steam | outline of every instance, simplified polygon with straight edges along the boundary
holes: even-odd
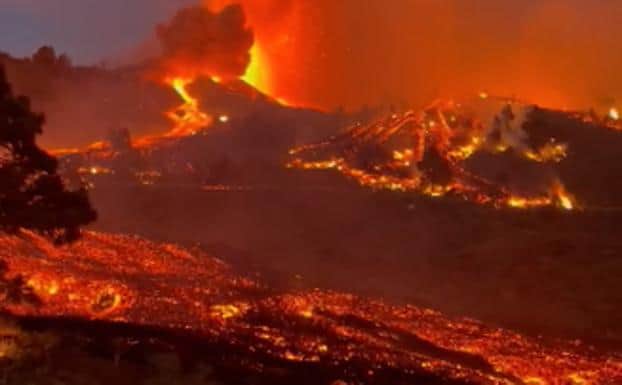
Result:
[[[247,26],[243,10],[240,5],[231,5],[224,8],[219,13],[213,12],[202,6],[196,6],[182,9],[168,22],[157,27],[157,36],[163,51],[163,59],[167,66],[174,66],[193,73],[228,78],[238,77],[244,74],[250,60],[249,51],[253,44],[253,33]]]

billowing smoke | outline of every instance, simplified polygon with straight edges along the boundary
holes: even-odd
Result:
[[[270,95],[302,104],[331,109],[341,105],[354,109],[366,104],[402,104],[420,106],[437,97],[471,95],[484,89],[492,94],[512,95],[547,106],[568,108],[594,106],[604,109],[622,105],[622,49],[618,31],[622,16],[619,0],[512,0],[448,1],[414,0],[393,1],[379,0],[148,0],[95,2],[87,7],[78,0],[0,0],[9,9],[28,10],[44,23],[58,25],[58,34],[48,34],[46,44],[73,46],[69,53],[76,62],[110,54],[110,46],[122,51],[145,38],[155,21],[174,16],[173,9],[198,2],[212,12],[198,6],[181,12],[161,28],[163,39],[144,49],[155,57],[157,45],[164,45],[165,56],[180,57],[179,67],[188,68],[188,61],[203,69],[203,62],[232,76],[241,74],[248,59],[246,53],[251,44],[251,28],[262,59],[256,70]],[[223,11],[225,6],[240,3],[249,25],[247,29],[240,11]],[[2,35],[9,42],[21,34],[8,30]],[[63,6],[64,12],[54,12],[54,5],[69,3],[76,6]],[[140,58],[130,55],[134,63],[149,56],[141,52]],[[26,26],[24,36],[40,29]],[[56,46],[62,52],[68,48]],[[15,23],[4,23],[7,28]]]
[[[242,4],[269,66],[272,80],[271,93],[278,97],[331,109],[341,105],[352,109],[367,104],[423,105],[433,98],[472,95],[484,89],[491,93],[519,97],[545,106],[575,108],[593,106],[604,108],[613,104],[622,104],[622,47],[618,31],[622,18],[622,8],[617,0],[587,1],[582,0],[470,1],[455,0],[447,1],[413,0],[398,1],[368,0],[204,0],[214,9],[233,2]]]
[[[249,60],[249,51],[254,43],[254,73],[264,87],[258,87],[272,96],[300,105],[319,107],[330,110],[340,106],[353,110],[365,105],[391,105],[418,109],[436,98],[459,98],[485,91],[492,95],[512,96],[549,107],[585,108],[595,106],[605,111],[614,106],[622,109],[622,44],[616,29],[622,24],[622,8],[617,0],[585,1],[581,0],[469,1],[406,0],[389,2],[381,0],[203,0],[199,5],[173,13],[171,2],[152,0],[171,13],[151,37],[154,43],[124,62],[138,65],[156,57],[159,65],[156,80],[161,83],[163,75],[190,76],[198,73],[225,78],[243,75]],[[62,93],[53,103],[35,103],[49,118],[48,133],[59,132],[80,122],[80,142],[98,139],[91,131],[106,132],[110,126],[128,125],[135,133],[142,132],[135,120],[119,116],[160,116],[162,112],[148,106],[154,104],[151,90],[131,92],[109,91],[111,80],[87,82],[82,74],[71,89],[71,99]],[[123,109],[137,109],[121,114],[102,106],[121,99]],[[152,130],[164,130],[166,122],[148,121],[144,125]],[[58,88],[57,83],[37,80],[30,82],[38,87]],[[57,145],[67,142],[63,136],[48,136]],[[12,79],[18,89],[23,89],[38,102],[35,94]],[[31,4],[49,4],[42,0],[31,0]],[[139,21],[145,16],[130,10]],[[130,39],[132,33],[126,33],[123,38]],[[130,95],[126,100],[118,95]],[[25,82],[33,76],[24,76]]]
[[[163,59],[166,66],[174,66],[173,70],[220,77],[225,78],[231,78],[243,75],[250,60],[249,51],[253,44],[253,32],[247,27],[243,9],[238,5],[231,5],[224,8],[219,12],[213,12],[205,7],[197,6],[182,9],[167,23],[158,26],[156,31],[163,50]]]

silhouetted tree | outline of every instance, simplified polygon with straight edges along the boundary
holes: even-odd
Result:
[[[45,67],[54,67],[57,63],[57,59],[56,52],[54,48],[49,46],[42,46],[33,54],[32,59],[35,64]]]
[[[56,159],[38,147],[35,141],[37,135],[41,134],[44,117],[31,111],[30,102],[26,96],[15,97],[5,75],[4,69],[0,66],[0,228],[6,231],[16,231],[20,228],[27,228],[53,236],[56,241],[63,242],[75,240],[79,235],[79,227],[95,220],[97,215],[90,204],[86,190],[67,191],[61,178],[57,172],[58,164]]]

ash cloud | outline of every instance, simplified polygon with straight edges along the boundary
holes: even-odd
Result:
[[[253,33],[246,25],[245,15],[241,6],[233,4],[224,8],[219,12],[213,12],[205,7],[197,6],[181,9],[169,22],[157,26],[156,33],[162,48],[165,66],[182,67],[184,71],[217,76],[228,78],[243,75],[250,60],[249,51],[253,44]]]
[[[471,96],[482,90],[501,95],[515,96],[549,107],[584,108],[594,106],[604,109],[622,103],[622,52],[618,29],[622,22],[622,9],[618,0],[587,1],[581,0],[468,1],[458,0],[445,1],[409,0],[388,2],[380,0],[205,0],[207,5],[215,7],[234,2],[242,4],[259,45],[264,47],[274,75],[273,93],[285,99],[330,109],[341,105],[354,110],[366,104],[424,105],[436,98]]]

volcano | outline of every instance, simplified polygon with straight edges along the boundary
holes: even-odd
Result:
[[[127,65],[73,65],[69,57],[46,45],[25,59],[0,54],[9,79],[0,86],[0,170],[2,227],[0,237],[0,365],[6,383],[172,383],[384,385],[612,385],[622,383],[621,241],[617,229],[622,217],[622,167],[618,162],[622,128],[616,93],[615,38],[594,44],[595,26],[568,38],[547,40],[560,29],[580,27],[562,8],[544,8],[545,29],[510,23],[533,16],[527,5],[519,10],[495,3],[479,16],[482,5],[409,3],[301,1],[208,0],[181,9],[153,29],[146,52]],[[587,111],[569,110],[590,100],[597,108]],[[43,131],[41,150],[33,139]],[[495,29],[486,19],[504,20]],[[140,17],[160,5],[153,1]],[[47,113],[47,127],[37,109]]]

